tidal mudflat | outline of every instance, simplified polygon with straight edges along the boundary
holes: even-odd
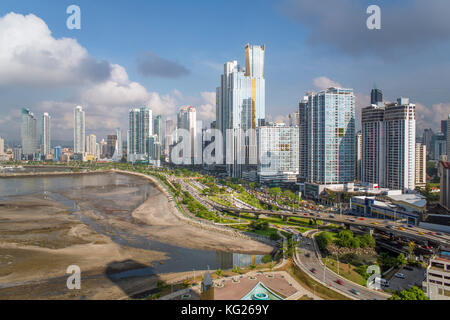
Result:
[[[264,254],[273,250],[270,246],[254,241],[247,241],[204,230],[182,223],[170,212],[167,198],[148,180],[116,173],[104,173],[68,176],[16,178],[0,179],[0,299],[117,299],[129,297],[156,286],[158,280],[169,281],[175,279],[184,279],[192,274],[192,270],[204,270],[210,268],[226,268],[222,261],[245,260],[246,254]],[[66,270],[69,265],[78,265],[82,272],[81,290],[68,290],[66,286],[67,277]]]

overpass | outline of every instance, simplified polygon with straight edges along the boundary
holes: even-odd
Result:
[[[204,202],[206,202],[217,210],[224,212],[237,214],[242,213],[249,213],[258,216],[262,215],[271,216],[280,216],[284,218],[295,217],[299,217],[311,219],[315,222],[318,220],[348,226],[357,226],[367,228],[373,232],[373,230],[383,231],[387,233],[391,233],[403,238],[411,239],[417,241],[426,241],[433,244],[448,246],[450,245],[450,240],[444,237],[434,236],[425,233],[429,231],[416,228],[413,230],[408,229],[402,230],[387,228],[386,224],[387,220],[374,219],[363,218],[366,220],[358,220],[358,218],[352,219],[354,221],[350,221],[349,218],[333,217],[330,215],[324,216],[323,214],[318,216],[314,215],[302,216],[300,211],[291,212],[283,211],[258,210],[252,209],[244,209],[224,206],[208,199]],[[424,234],[418,234],[419,231],[423,232]]]

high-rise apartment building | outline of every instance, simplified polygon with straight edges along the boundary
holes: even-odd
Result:
[[[86,137],[86,154],[93,156],[96,156],[97,152],[97,143],[96,136],[93,134],[91,134]]]
[[[352,89],[334,88],[330,88],[315,94],[310,94],[308,98],[307,114],[308,130],[307,136],[308,144],[308,158],[307,181],[312,183],[325,184],[337,184],[353,182],[355,179],[355,97]]]
[[[356,156],[355,161],[355,177],[357,181],[361,181],[361,176],[362,156],[363,151],[362,144],[362,134],[363,133],[359,132],[356,135],[355,155]]]
[[[162,142],[162,117],[163,116],[159,115],[154,118],[153,130],[153,134],[158,136],[157,137],[158,141]]]
[[[406,191],[415,189],[415,144],[416,124],[415,105],[410,103],[408,98],[399,98],[396,103],[386,105],[384,117],[386,145],[386,188]]]
[[[85,122],[85,112],[84,112],[82,107],[81,106],[77,106],[74,110],[74,153],[77,154],[82,154],[86,152],[86,148],[85,143],[86,143]]]
[[[424,144],[416,143],[415,150],[415,186],[418,187],[425,187],[426,183],[426,147]]]
[[[23,108],[22,111],[22,124],[21,128],[22,150],[22,154],[28,159],[32,159],[36,152],[37,144],[36,120],[33,113],[29,109]]]
[[[441,161],[439,164],[440,187],[440,205],[448,211],[450,211],[450,162],[445,161]]]
[[[299,177],[301,181],[306,181],[308,173],[308,141],[307,137],[308,131],[308,118],[307,114],[308,102],[308,96],[306,96],[299,102]]]
[[[167,157],[168,156],[170,152],[170,146],[174,144],[175,140],[175,134],[176,126],[174,121],[170,119],[165,121],[165,125],[164,144],[164,153]]]
[[[4,140],[1,136],[0,139],[0,154],[4,154],[5,147],[4,146]]]
[[[384,118],[385,108],[378,105],[372,105],[362,109],[361,115],[362,127],[362,145],[361,168],[361,181],[365,183],[385,185],[385,164],[386,146],[384,126]]]
[[[434,134],[433,130],[430,128],[426,129],[424,129],[424,132],[422,138],[422,145],[423,143],[426,147],[429,155],[432,150],[432,138]]]
[[[193,161],[195,155],[196,149],[196,140],[198,131],[197,124],[197,116],[196,109],[192,106],[187,107],[182,107],[179,112],[177,116],[177,129],[183,129],[188,131],[190,135],[191,153],[190,157]],[[179,137],[177,137],[177,142],[179,141]]]
[[[153,131],[153,127],[152,110],[146,107],[140,108],[129,109],[129,128],[127,138],[127,147],[128,161],[133,162],[137,160],[137,159],[141,160],[148,159],[149,153],[149,140],[151,135]]]
[[[371,92],[371,104],[373,105],[377,105],[382,104],[383,100],[383,95],[381,90],[374,87]]]
[[[426,277],[422,284],[422,288],[424,292],[430,300],[450,300],[450,247],[440,247],[437,251],[431,258],[428,266],[425,273]]]
[[[447,123],[446,138],[447,156],[447,160],[450,161],[450,115],[449,113]]]
[[[116,140],[113,153],[112,158],[113,161],[118,162],[122,160],[123,154],[123,149],[122,132],[120,128],[117,128],[116,131]]]
[[[245,54],[246,58],[245,69],[241,68],[236,61],[228,62],[224,65],[224,73],[221,77],[221,86],[216,89],[216,125],[224,137],[224,156],[227,160],[229,176],[237,177],[241,177],[243,168],[248,165],[256,167],[256,131],[251,132],[249,136],[246,130],[255,129],[265,123],[265,85],[264,72],[265,46],[252,46],[248,44],[245,47]],[[227,135],[227,130],[230,130],[231,134]]]
[[[108,135],[107,138],[107,158],[112,159],[113,156],[115,151],[118,138],[117,135]]]
[[[42,119],[42,142],[41,151],[42,155],[46,156],[51,154],[51,118],[49,114],[48,113],[44,113]]]
[[[387,104],[386,106],[377,105],[373,105],[362,110],[362,182],[377,184],[383,187],[399,190],[406,191],[415,189],[415,155],[416,157],[415,148],[416,141],[415,132],[416,128],[415,111],[415,105],[409,103],[409,99],[405,98],[399,98],[396,103]]]
[[[269,125],[257,127],[258,166],[257,174],[261,183],[267,183],[274,184],[290,182],[296,182],[299,171],[299,151],[298,147],[299,143],[299,128],[296,126],[287,126],[283,124],[267,124]]]

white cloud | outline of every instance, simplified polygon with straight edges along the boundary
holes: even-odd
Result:
[[[328,78],[324,76],[322,76],[314,79],[313,80],[313,84],[317,89],[322,90],[332,87],[342,87],[339,83],[335,82]]]
[[[102,81],[110,76],[110,65],[104,61],[98,61],[89,56],[87,50],[80,46],[76,40],[67,38],[55,39],[44,21],[32,14],[25,15],[10,13],[0,18],[0,87],[4,86],[19,85],[39,87],[46,86],[55,86],[79,84],[94,81]]]
[[[441,120],[447,120],[450,113],[450,103],[444,103],[434,104],[431,108],[424,105],[420,103],[416,103],[416,126],[420,133],[424,128],[431,128],[435,131],[440,128],[440,124]]]

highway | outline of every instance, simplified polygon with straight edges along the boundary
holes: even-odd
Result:
[[[328,287],[353,299],[364,300],[387,300],[390,295],[367,288],[359,285],[344,278],[339,276],[324,266],[319,260],[318,255],[317,245],[313,239],[308,236],[301,239],[299,250],[296,254],[294,261],[297,265],[303,269],[307,274]],[[354,294],[351,290],[355,290],[359,293],[358,295]],[[342,285],[335,282],[339,279],[342,283]]]

